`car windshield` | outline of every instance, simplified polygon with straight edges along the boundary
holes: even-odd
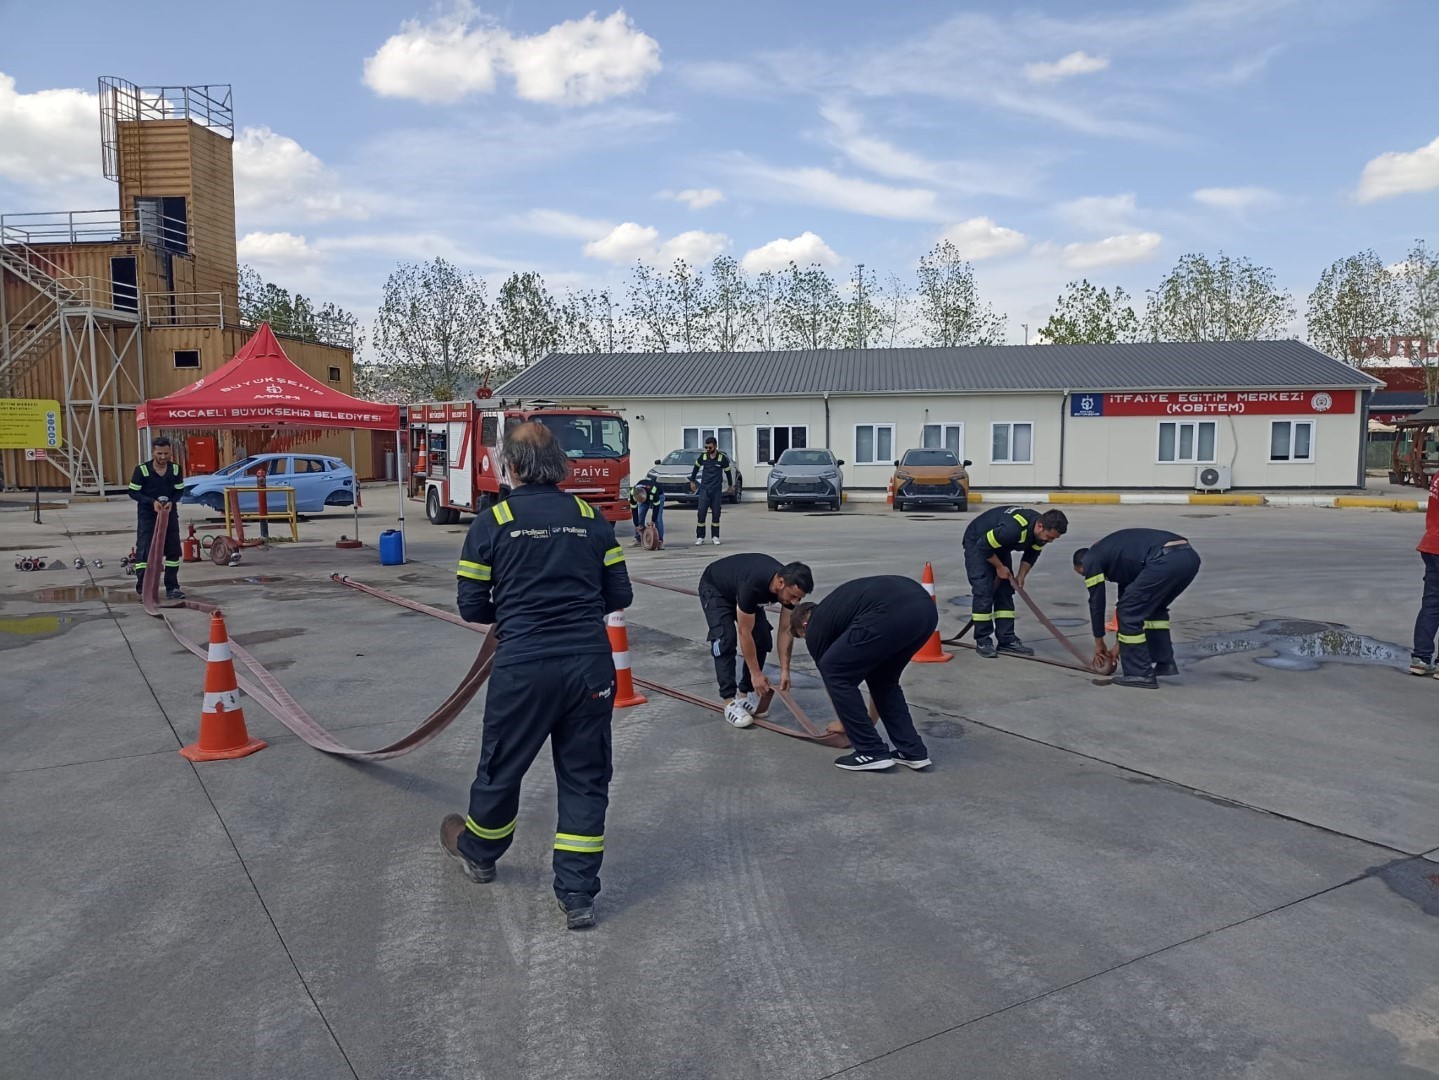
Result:
[[[931,467],[954,466],[960,464],[954,452],[946,449],[908,450],[901,459],[901,464],[908,466]]]
[[[790,449],[783,452],[776,463],[778,465],[809,466],[833,465],[833,457],[827,450]]]
[[[663,460],[663,465],[675,465],[692,466],[702,451],[694,449],[685,449],[670,452]]]
[[[532,419],[544,424],[555,436],[560,446],[569,458],[620,458],[628,455],[628,432],[626,423],[618,417],[597,415],[551,414],[536,414]]]

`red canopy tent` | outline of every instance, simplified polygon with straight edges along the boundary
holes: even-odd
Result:
[[[400,431],[400,407],[396,404],[365,401],[331,388],[292,363],[268,325],[264,323],[234,357],[215,372],[173,394],[141,403],[136,412],[137,428],[146,430],[142,453],[148,448],[148,428],[264,429],[298,435],[301,429],[332,429]],[[401,527],[403,531],[403,479],[400,480]],[[398,474],[403,477],[403,462]]]

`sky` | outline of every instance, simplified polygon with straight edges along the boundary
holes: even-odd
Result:
[[[1367,248],[1398,264],[1416,237],[1439,242],[1439,5],[1429,0],[1179,0],[911,3],[637,0],[619,8],[536,0],[510,6],[382,0],[188,5],[0,0],[0,213],[114,208],[116,187],[101,177],[96,80],[106,74],[144,85],[233,85],[239,256],[270,281],[371,317],[396,263],[444,257],[496,284],[514,270],[538,270],[552,289],[623,286],[633,262],[732,255],[751,271],[819,261],[841,278],[857,265],[913,283],[918,257],[946,238],[973,262],[981,296],[1007,316],[1010,342],[1033,338],[1066,282],[1083,278],[1142,297],[1186,252],[1229,253],[1272,268],[1299,308],[1329,263]]]

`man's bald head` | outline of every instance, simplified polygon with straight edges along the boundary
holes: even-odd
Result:
[[[568,473],[568,461],[550,429],[542,423],[531,421],[519,425],[507,431],[501,455],[508,469],[519,484],[559,484]]]

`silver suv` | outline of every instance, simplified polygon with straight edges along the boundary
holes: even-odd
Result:
[[[844,479],[840,467],[845,463],[827,449],[792,449],[784,451],[776,461],[772,462],[767,484],[767,508],[772,511],[777,510],[781,503],[796,503],[822,505],[837,511],[841,509]]]

